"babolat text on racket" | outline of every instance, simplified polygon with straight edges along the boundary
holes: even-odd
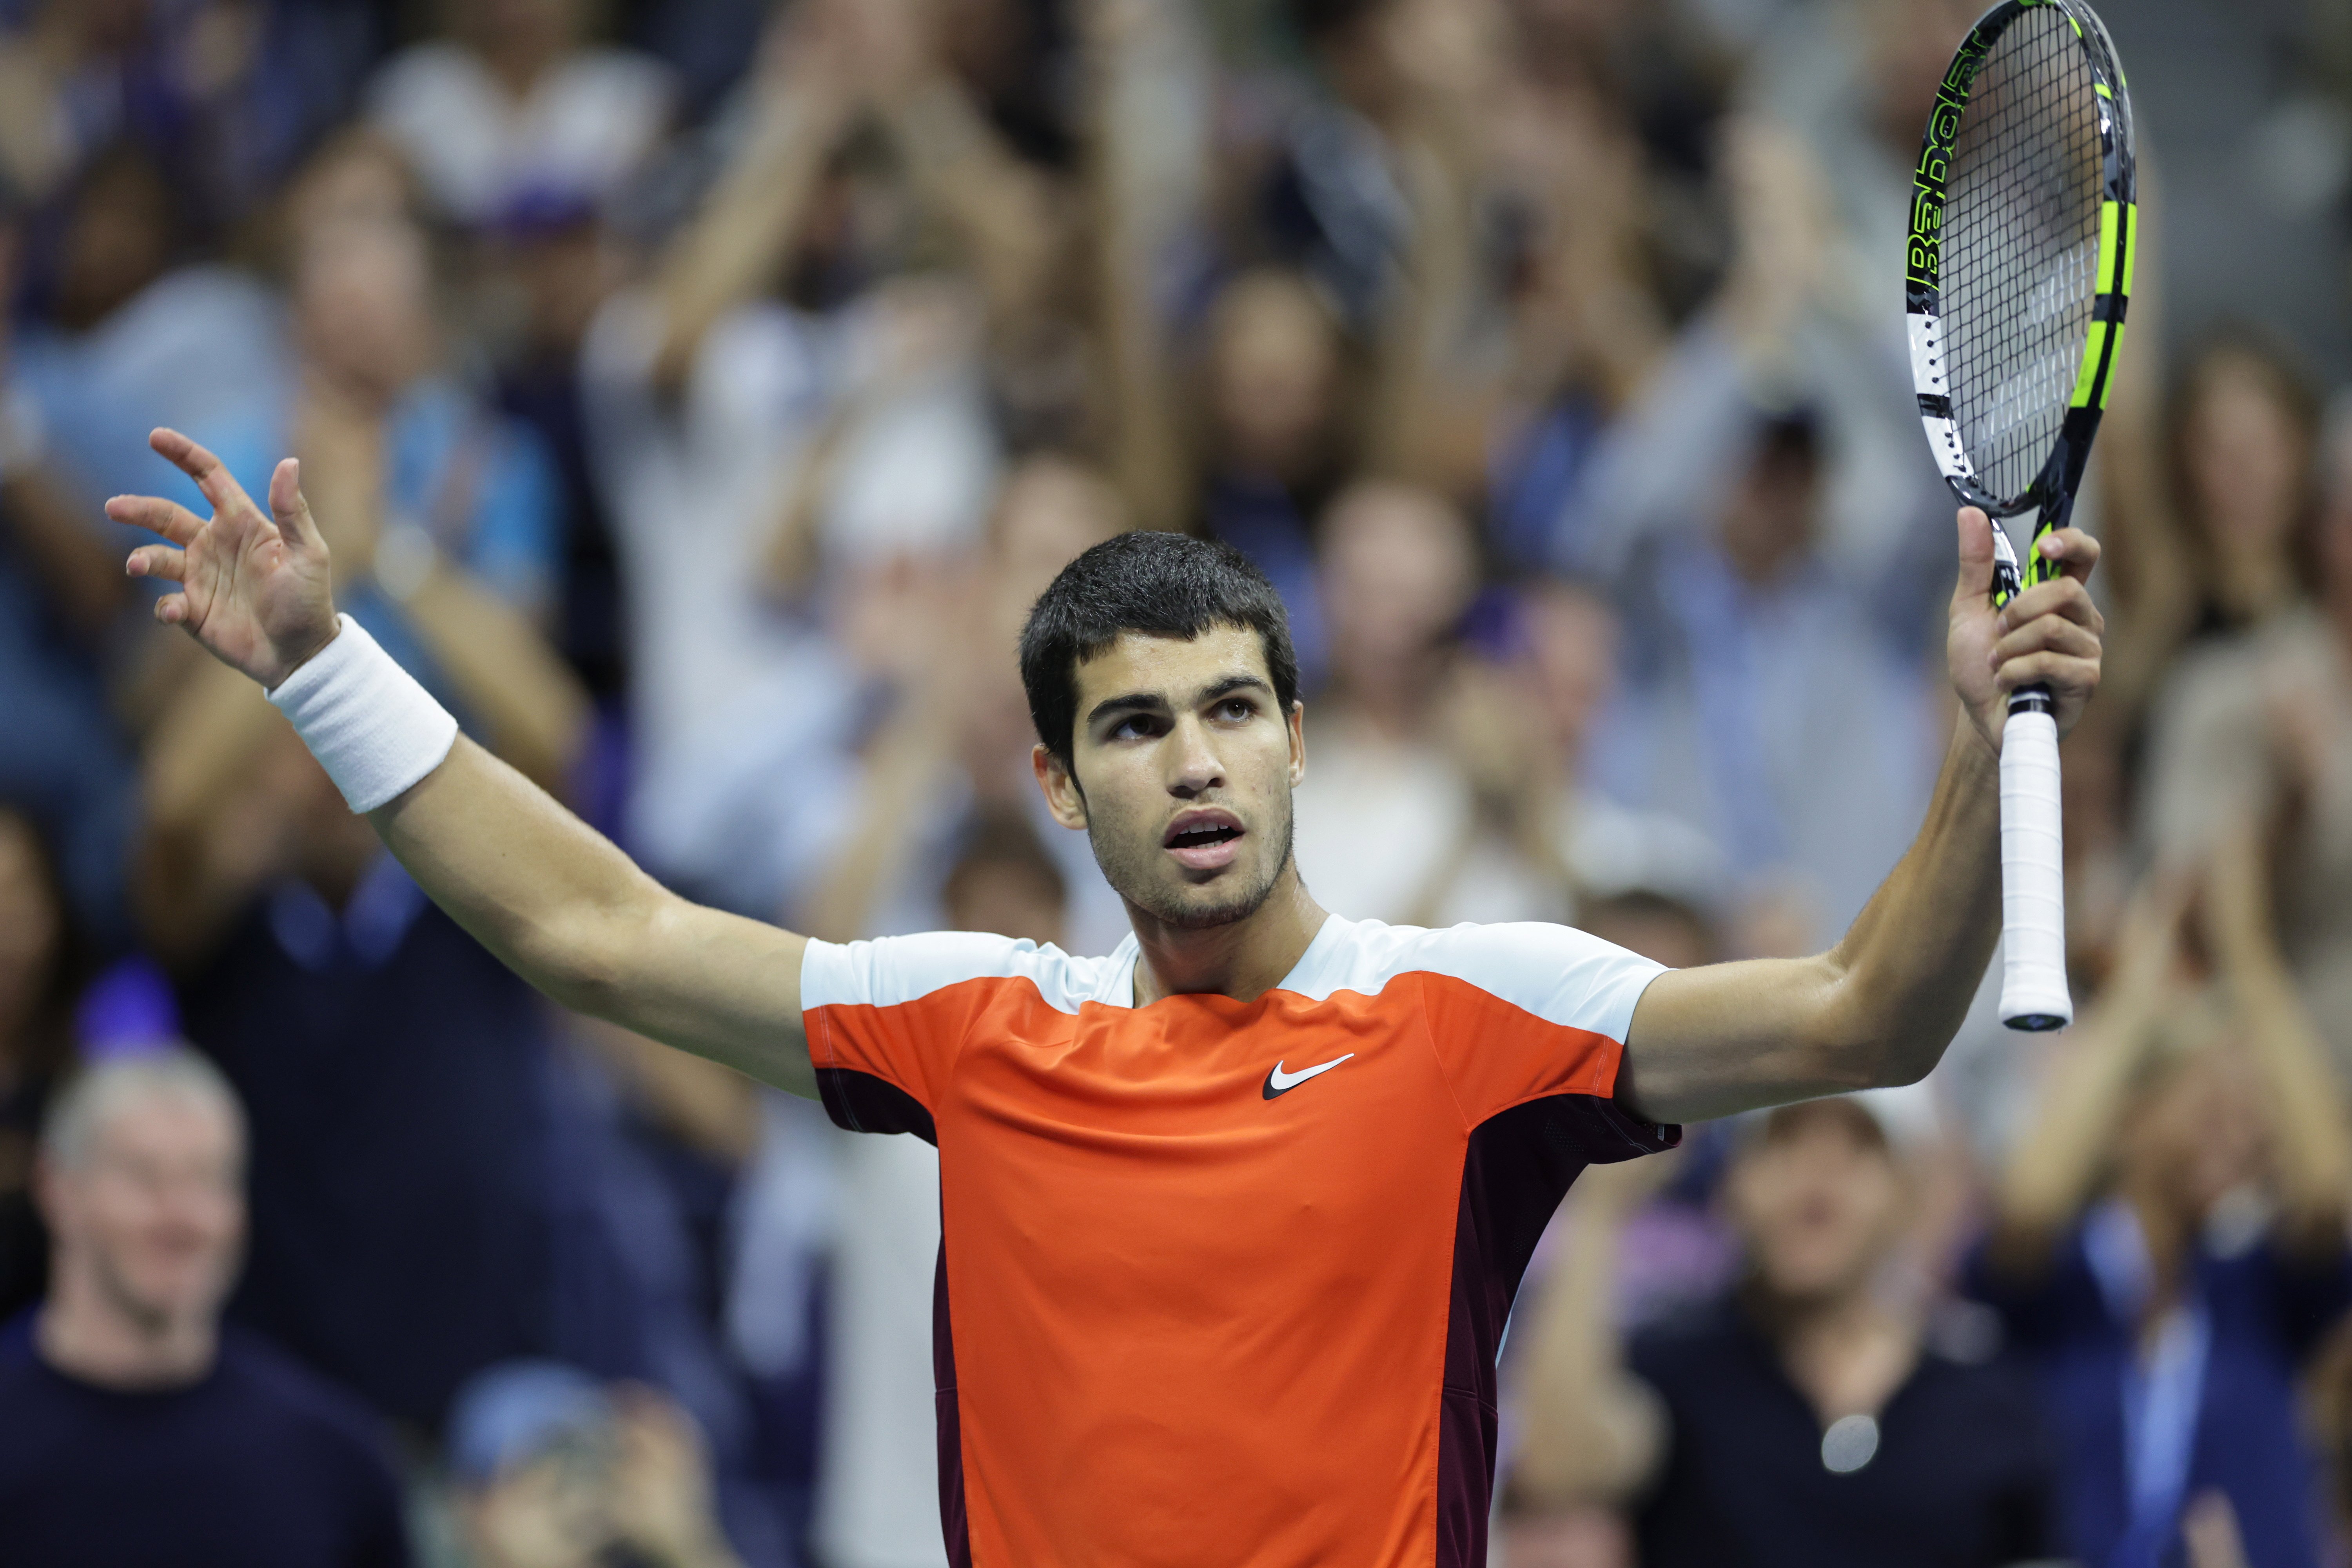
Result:
[[[2002,0],[1975,23],[1939,84],[1916,174],[1906,266],[1908,331],[1918,405],[1938,467],[1957,496],[1994,518],[1995,604],[2058,574],[2031,544],[2022,568],[2000,521],[2036,510],[2032,541],[2067,524],[2120,350],[2137,238],[2132,119],[2124,79],[2105,26],[2083,0]],[[2051,694],[2037,685],[2011,695],[2000,757],[2005,963],[2000,1016],[2014,1029],[2052,1030],[2073,1020],[2065,972],[2059,765]]]

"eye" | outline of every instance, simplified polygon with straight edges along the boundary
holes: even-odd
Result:
[[[1218,716],[1233,721],[1243,721],[1253,716],[1256,710],[1256,704],[1249,699],[1236,697],[1226,699],[1218,705],[1216,711]]]
[[[1109,731],[1109,739],[1146,738],[1159,733],[1163,727],[1157,716],[1146,713],[1132,713],[1118,721]]]

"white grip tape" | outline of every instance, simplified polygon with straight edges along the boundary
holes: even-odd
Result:
[[[2000,749],[2000,782],[2004,973],[2000,1014],[2012,1026],[2049,1027],[2074,1018],[2065,970],[2060,766],[2054,721],[2049,713],[2024,709],[2007,715]]]
[[[340,634],[269,693],[269,700],[284,713],[356,814],[384,805],[438,767],[449,752],[459,731],[456,719],[346,614],[339,616]]]

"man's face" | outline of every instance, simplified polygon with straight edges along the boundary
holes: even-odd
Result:
[[[1884,1142],[1867,1137],[1836,1115],[1815,1114],[1763,1138],[1743,1153],[1732,1172],[1727,1196],[1757,1271],[1769,1290],[1783,1300],[1806,1300],[1836,1296],[1865,1284],[1900,1233],[1906,1207],[1903,1179]]]
[[[97,1289],[119,1310],[153,1330],[216,1312],[234,1279],[245,1227],[240,1139],[237,1129],[221,1106],[189,1095],[155,1093],[130,1100],[107,1113],[79,1161],[47,1172],[44,1209],[58,1242],[61,1266],[87,1268]]]
[[[1033,760],[1058,821],[1087,829],[1104,876],[1129,904],[1171,928],[1198,931],[1244,919],[1263,905],[1291,861],[1292,792],[1305,773],[1299,714],[1280,712],[1257,632],[1223,626],[1187,640],[1128,634],[1099,656],[1078,665],[1073,777],[1039,745]]]

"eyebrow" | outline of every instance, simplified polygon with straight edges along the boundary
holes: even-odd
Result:
[[[1087,722],[1089,728],[1106,719],[1121,713],[1136,711],[1160,712],[1168,710],[1169,705],[1160,694],[1150,692],[1131,692],[1106,699],[1087,712]],[[1193,699],[1195,706],[1206,704],[1239,690],[1252,689],[1273,695],[1269,681],[1254,674],[1237,673],[1227,676],[1202,689]]]

